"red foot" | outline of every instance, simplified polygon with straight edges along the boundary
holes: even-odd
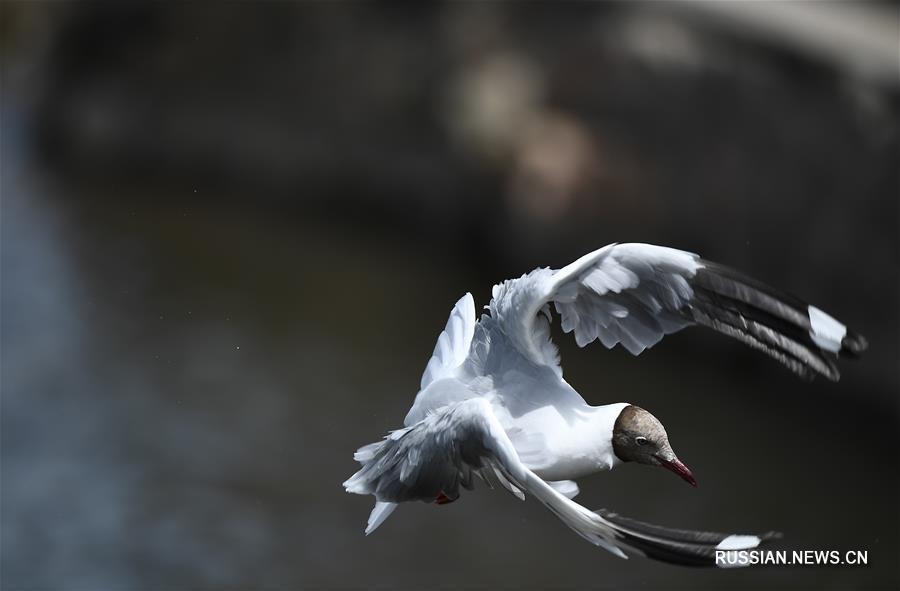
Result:
[[[434,502],[437,504],[442,505],[451,503],[457,499],[452,499],[446,495],[442,490],[436,498]]]

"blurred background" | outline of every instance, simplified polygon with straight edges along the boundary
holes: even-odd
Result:
[[[449,3],[430,5],[290,3],[6,3],[0,5],[2,208],[1,588],[6,589],[616,589],[897,588],[900,584],[898,341],[900,63],[897,2]],[[456,298],[471,290],[479,307],[487,303],[493,283],[540,266],[559,266],[612,241],[643,241],[692,250],[808,299],[870,338],[865,358],[844,364],[841,383],[804,382],[753,350],[699,330],[681,332],[635,360],[622,350],[579,349],[555,327],[568,380],[594,404],[629,400],[655,412],[701,483],[696,491],[672,476],[631,466],[583,480],[580,502],[667,526],[730,531],[783,531],[779,549],[868,550],[869,566],[703,571],[614,557],[580,540],[537,503],[482,489],[449,506],[405,505],[371,538],[362,533],[373,499],[344,494],[340,483],[356,469],[351,452],[401,425],[437,336]]]

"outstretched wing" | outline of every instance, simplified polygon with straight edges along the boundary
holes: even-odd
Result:
[[[473,297],[467,292],[453,307],[444,330],[440,333],[432,355],[421,378],[420,389],[404,421],[404,426],[410,426],[422,420],[429,411],[472,397],[472,393],[458,382],[449,378],[455,378],[459,368],[466,360],[471,347],[477,323]]]
[[[688,566],[700,566],[728,568],[746,566],[747,562],[741,563],[739,556],[729,557],[728,552],[751,549],[768,542],[782,537],[781,533],[772,531],[759,535],[733,534],[669,528],[643,522],[622,516],[606,509],[600,509],[596,513],[615,530],[619,543],[635,554],[659,561]]]
[[[437,500],[451,501],[459,497],[461,487],[472,490],[474,474],[486,480],[494,479],[517,496],[524,499],[521,487],[514,484],[525,480],[525,467],[520,461],[511,442],[491,410],[489,403],[482,398],[473,398],[442,407],[411,426],[390,433],[384,440],[360,448],[354,457],[363,467],[343,484],[348,493],[375,495],[377,503],[366,534],[372,532],[380,522],[373,525],[374,515],[381,504],[414,501],[433,502]]]
[[[382,441],[361,448],[354,457],[363,467],[343,484],[348,493],[375,495],[376,504],[370,517],[366,533],[374,531],[400,502],[418,500],[428,502],[453,500],[459,497],[460,486],[471,489],[474,474],[489,482],[495,480],[523,500],[527,494],[534,496],[581,537],[623,558],[629,553],[677,563],[714,565],[715,549],[746,549],[755,547],[766,538],[760,536],[719,534],[667,529],[621,518],[614,514],[595,513],[568,498],[521,463],[512,444],[492,411],[489,403],[482,398],[474,398],[443,407],[412,426],[393,432]]]
[[[832,380],[840,378],[835,362],[839,354],[854,356],[866,349],[866,341],[820,309],[723,266],[701,259],[698,255],[680,250],[644,244],[613,244],[588,254],[559,270],[541,269],[497,286],[490,307],[516,346],[535,363],[553,365],[557,363],[541,311],[552,303],[560,315],[563,331],[573,332],[580,347],[599,339],[608,349],[620,344],[635,356],[658,342],[665,336],[691,325],[706,326],[764,352],[805,378],[820,374]]]
[[[474,301],[470,293],[466,293],[454,306],[444,329],[439,336],[434,350],[421,379],[420,390],[425,390],[427,386],[443,377],[451,376],[453,371],[464,362],[468,354],[477,321],[475,313]]]

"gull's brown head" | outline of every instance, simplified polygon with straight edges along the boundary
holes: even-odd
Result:
[[[633,405],[628,405],[620,413],[614,425],[613,434],[613,451],[618,458],[625,462],[633,461],[643,464],[661,466],[675,473],[691,485],[696,487],[697,483],[688,467],[677,458],[668,440],[668,436],[661,422],[648,411]]]

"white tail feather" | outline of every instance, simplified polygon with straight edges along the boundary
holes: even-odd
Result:
[[[368,535],[377,529],[391,514],[397,507],[397,503],[376,501],[376,503],[369,517],[366,529],[364,534]]]

